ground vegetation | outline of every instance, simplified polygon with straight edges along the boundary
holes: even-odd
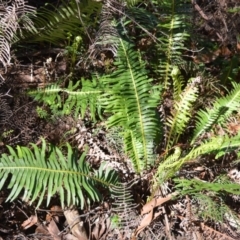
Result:
[[[81,239],[85,240],[116,239],[132,240],[163,239],[177,240],[186,239],[240,239],[239,197],[240,193],[239,151],[240,147],[240,84],[239,80],[240,22],[240,4],[235,1],[181,0],[125,0],[70,0],[36,1],[13,0],[0,2],[0,181],[0,239]]]

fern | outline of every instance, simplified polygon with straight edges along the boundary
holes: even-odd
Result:
[[[118,126],[123,127],[124,131],[124,135],[125,149],[130,157],[135,168],[136,172],[140,172],[154,162],[153,147],[156,142],[158,134],[158,123],[155,111],[159,98],[159,92],[150,85],[152,80],[147,78],[147,73],[139,61],[138,56],[130,44],[120,39],[120,43],[117,61],[115,63],[117,69],[113,74],[102,79],[104,84],[108,87],[102,101],[106,113],[110,113],[113,115],[108,119],[107,123],[109,127]]]
[[[11,191],[7,199],[12,201],[23,192],[23,200],[27,200],[31,199],[30,204],[31,204],[38,198],[37,208],[42,202],[47,192],[47,206],[49,203],[51,198],[57,193],[60,195],[61,206],[80,205],[82,209],[85,203],[91,201],[99,201],[101,196],[97,189],[98,184],[107,187],[117,184],[117,176],[114,171],[106,168],[105,169],[103,163],[98,170],[93,171],[85,160],[85,153],[81,155],[80,159],[75,151],[67,144],[67,154],[66,158],[59,148],[49,145],[42,139],[42,145],[40,150],[35,144],[32,144],[32,150],[26,147],[17,146],[15,150],[12,147],[8,146],[10,154],[3,154],[0,159],[0,189],[2,189],[4,185],[10,177],[10,182],[8,186]]]
[[[158,45],[159,51],[160,62],[159,63],[159,68],[157,71],[159,73],[164,85],[163,85],[165,90],[169,86],[171,73],[172,70],[175,64],[176,66],[178,61],[182,62],[181,55],[181,51],[185,50],[184,43],[187,39],[188,35],[186,31],[187,27],[187,21],[185,21],[185,15],[180,12],[179,14],[177,9],[180,9],[183,4],[182,1],[177,1],[173,0],[169,1],[165,0],[161,2],[161,8],[164,14],[164,17],[158,26],[158,29],[161,34],[161,36],[157,39],[162,43]]]
[[[179,136],[184,132],[187,125],[191,117],[191,112],[193,108],[193,104],[194,104],[197,98],[198,94],[198,89],[195,83],[193,83],[190,81],[182,93],[178,96],[176,95],[181,92],[178,87],[175,91],[174,90],[175,94],[174,108],[172,112],[172,115],[167,118],[167,122],[166,125],[170,128],[167,132],[166,151],[168,152],[169,149],[176,143],[177,143]],[[174,76],[174,82],[176,82],[176,76]],[[180,85],[181,87],[181,83],[176,83],[176,85]]]
[[[197,124],[192,140],[192,144],[207,131],[216,123],[220,124],[225,122],[234,111],[238,111],[240,99],[240,84],[234,83],[233,84],[234,89],[225,97],[218,98],[215,102],[212,108],[208,108],[204,111],[205,110],[200,110],[197,115]]]
[[[70,81],[70,82],[67,88],[62,88],[55,84],[48,87],[44,89],[40,89],[29,92],[29,95],[34,97],[35,100],[42,102],[49,106],[53,113],[63,115],[68,115],[73,113],[76,118],[80,113],[82,118],[84,117],[86,110],[89,109],[91,114],[92,119],[95,121],[97,111],[100,115],[99,102],[99,97],[101,93],[101,87],[99,83],[95,80],[91,81],[82,79],[75,84]]]
[[[88,28],[90,24],[95,25],[97,21],[93,21],[93,15],[97,20],[97,17],[100,13],[102,3],[91,0],[82,1],[79,4],[78,1],[72,0],[67,2],[62,1],[62,4],[57,8],[53,6],[49,6],[40,8],[37,13],[35,17],[32,19],[38,32],[34,34],[29,34],[25,33],[24,36],[25,41],[30,38],[31,43],[36,42],[40,42],[44,41],[52,43],[57,44],[61,41],[67,39],[67,33],[69,32],[73,35],[77,36],[81,33],[85,33],[85,23]]]
[[[173,98],[175,102],[179,101],[180,100],[180,96],[182,92],[183,82],[183,78],[179,69],[177,66],[174,66],[171,73],[171,76],[173,80]]]
[[[111,196],[114,200],[114,202],[112,206],[112,210],[113,214],[111,218],[112,222],[112,227],[115,228],[120,229],[124,232],[130,232],[129,228],[135,224],[133,224],[136,220],[136,204],[133,203],[132,193],[131,192],[131,188],[133,184],[129,183],[121,183],[111,188],[112,194],[112,196]]]
[[[25,4],[25,0],[13,0],[10,4],[6,1],[0,5],[1,8],[0,17],[0,61],[2,65],[6,68],[10,63],[11,57],[10,50],[11,44],[19,40],[19,36],[15,33],[19,32],[21,36],[21,29],[25,28],[25,30],[34,32],[35,30],[33,23],[30,19],[28,15],[35,15],[35,9]]]
[[[175,188],[181,188],[181,194],[185,195],[188,194],[198,193],[204,191],[214,192],[220,194],[225,192],[231,194],[240,195],[240,193],[239,184],[235,183],[227,183],[225,182],[224,184],[220,182],[218,183],[214,182],[210,182],[212,183],[202,181],[195,179],[187,180],[189,179],[174,179],[174,181],[176,184]]]
[[[240,133],[239,135],[232,137],[224,136],[220,136],[210,139],[206,141],[202,142],[200,146],[193,148],[189,150],[183,155],[180,148],[176,148],[175,152],[171,155],[168,156],[165,161],[164,161],[159,165],[158,170],[156,177],[157,178],[158,178],[160,183],[162,183],[168,179],[174,176],[175,173],[181,168],[183,164],[194,159],[196,159],[204,155],[205,154],[215,153],[216,158],[220,157],[224,151],[224,155],[225,154],[234,150],[238,150],[236,151],[239,152],[240,138]]]
[[[232,219],[236,220],[236,224],[238,221],[238,217],[226,204],[223,197],[228,194],[240,195],[239,184],[233,183],[225,180],[226,178],[223,176],[221,180],[217,182],[210,182],[212,183],[202,181],[195,179],[187,180],[189,179],[177,179],[179,178],[174,179],[176,189],[180,194],[182,196],[190,195],[197,203],[197,208],[195,212],[198,215],[206,221],[208,220],[212,220],[220,222],[224,222],[224,219],[231,216]],[[220,181],[224,179],[225,181]],[[201,211],[198,210],[201,209]]]

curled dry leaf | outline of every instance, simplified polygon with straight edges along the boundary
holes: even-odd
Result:
[[[169,194],[169,195],[164,198],[154,198],[150,201],[145,204],[142,209],[141,214],[142,215],[143,215],[153,210],[154,208],[159,206],[168,201],[172,199],[172,195]]]
[[[35,215],[31,215],[29,218],[22,223],[21,227],[25,230],[31,227],[36,224],[37,224],[38,220],[37,216]]]
[[[153,209],[149,212],[147,212],[149,213],[145,215],[142,220],[135,232],[135,236],[136,236],[146,227],[150,224],[153,218]]]
[[[143,206],[141,213],[141,215],[145,215],[140,223],[138,227],[135,231],[135,236],[136,236],[145,228],[155,219],[162,213],[160,212],[158,212],[154,213],[154,208],[159,206],[168,201],[172,199],[172,195],[169,194],[167,197],[163,198],[154,198]]]

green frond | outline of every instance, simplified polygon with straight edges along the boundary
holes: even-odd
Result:
[[[184,90],[179,96],[179,97],[175,96],[176,99],[174,103],[174,108],[172,112],[172,115],[167,118],[167,120],[166,125],[170,128],[167,132],[166,150],[168,151],[178,140],[179,136],[184,132],[188,122],[191,117],[191,112],[198,95],[198,89],[193,82],[192,84],[190,81]],[[176,94],[178,90],[176,90]]]
[[[179,159],[181,155],[181,149],[179,147],[175,147],[174,149],[174,153],[167,157],[165,161],[160,164],[158,168],[159,178],[161,183],[164,182],[165,179],[169,179],[177,171],[178,165],[176,168],[175,165],[177,163],[179,163]]]
[[[225,136],[221,136],[213,138],[201,143],[201,145],[197,147],[193,148],[186,153],[185,152],[185,156],[181,154],[181,152],[179,148],[175,148],[175,152],[171,155],[166,158],[166,160],[161,163],[158,168],[157,175],[160,183],[161,182],[162,183],[171,177],[175,175],[175,174],[182,166],[184,164],[191,160],[196,159],[200,157],[205,154],[215,153],[215,159],[219,157],[219,152],[222,156],[222,152],[226,153],[231,151],[236,150],[239,152],[240,140],[240,134],[232,137]]]
[[[190,194],[191,195],[194,193],[198,193],[204,191],[214,192],[217,193],[221,193],[225,192],[229,194],[240,195],[240,193],[239,184],[235,183],[224,183],[224,184],[220,182],[219,183],[213,182],[206,182],[196,179],[190,179],[192,180],[184,179],[174,179],[174,181],[176,184],[175,188],[181,188],[181,194],[184,195]]]
[[[90,0],[78,1],[72,0],[67,2],[62,1],[61,5],[57,8],[49,4],[45,7],[40,8],[37,13],[35,17],[32,19],[37,30],[35,34],[31,33],[30,35],[26,33],[24,35],[24,39],[30,39],[31,43],[36,42],[40,42],[44,41],[49,42],[55,44],[59,43],[59,41],[67,39],[67,34],[70,33],[73,35],[79,35],[80,33],[84,33],[86,27],[89,27],[89,23],[93,25],[97,23],[97,17],[100,13],[102,4],[96,1]],[[86,26],[82,26],[82,24],[86,24]],[[95,21],[93,16],[96,16]],[[78,18],[80,14],[81,19]]]
[[[170,83],[170,78],[172,69],[181,58],[182,51],[185,50],[184,43],[187,39],[189,35],[188,35],[186,31],[187,27],[187,22],[184,14],[178,13],[177,9],[178,9],[183,5],[182,1],[163,1],[161,4],[161,8],[164,14],[164,16],[158,26],[158,29],[161,34],[158,39],[161,43],[158,48],[159,48],[159,54],[160,60],[159,67],[158,71],[164,84],[164,88],[166,89]]]
[[[136,171],[140,172],[145,168],[152,164],[154,159],[153,150],[153,146],[155,142],[159,131],[158,128],[158,122],[155,111],[159,100],[159,90],[154,89],[151,85],[152,79],[147,78],[147,73],[142,62],[139,62],[139,57],[130,44],[120,39],[119,50],[117,60],[115,63],[117,70],[112,75],[102,78],[104,85],[107,86],[105,90],[106,93],[101,100],[106,112],[112,114],[107,123],[109,127],[116,126],[124,127],[124,139],[126,152],[130,156]]]
[[[62,88],[55,84],[48,87],[44,89],[39,89],[36,91],[30,91],[29,95],[34,97],[35,100],[42,102],[49,106],[53,113],[56,113],[64,115],[68,115],[74,112],[76,118],[80,113],[83,118],[87,108],[90,110],[91,116],[93,120],[95,120],[96,112],[100,113],[98,99],[101,93],[101,89],[100,84],[95,80],[91,80],[93,81],[81,79],[74,86],[71,80],[67,88]]]
[[[41,204],[47,194],[47,206],[49,203],[51,198],[58,193],[60,197],[61,206],[80,205],[82,209],[87,199],[91,201],[99,201],[101,197],[100,193],[97,190],[97,184],[100,184],[104,187],[108,188],[117,183],[117,177],[115,172],[102,166],[100,166],[99,170],[92,171],[89,164],[85,160],[85,153],[79,158],[77,152],[73,151],[70,145],[67,143],[67,156],[66,158],[59,148],[49,145],[42,139],[42,144],[41,148],[32,143],[32,150],[26,147],[21,147],[19,146],[15,149],[9,146],[8,147],[10,154],[3,154],[0,159],[0,189],[2,189],[4,185],[10,177],[10,181],[8,187],[11,191],[7,199],[12,201],[23,192],[23,200],[30,201],[31,204],[38,199],[37,208]]]
[[[176,184],[175,185],[176,191],[180,193],[181,196],[189,195],[194,199],[197,204],[197,209],[195,209],[195,213],[201,217],[205,220],[213,220],[223,222],[226,217],[231,216],[231,219],[236,220],[236,223],[238,223],[238,216],[227,206],[222,198],[226,194],[240,195],[239,184],[230,182],[226,177],[227,176],[223,176],[217,181],[211,182],[207,182],[196,179],[190,179],[192,180],[184,179],[179,179],[177,178],[173,179]],[[198,210],[201,209],[201,211]]]
[[[214,102],[213,107],[209,108],[205,110],[199,110],[198,114],[197,115],[197,123],[191,143],[192,144],[207,131],[216,123],[220,124],[227,120],[230,115],[235,111],[238,111],[239,107],[240,97],[240,84],[234,83],[233,84],[234,89],[227,95],[227,96],[219,98]]]
[[[173,66],[172,73],[171,71],[171,75],[173,82],[173,98],[175,102],[179,100],[180,99],[180,95],[182,92],[183,82],[183,78],[179,69],[177,66]]]

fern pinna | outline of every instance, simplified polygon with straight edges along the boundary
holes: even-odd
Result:
[[[42,139],[42,144],[41,148],[32,143],[32,149],[18,146],[16,150],[8,146],[10,154],[4,153],[0,159],[0,190],[10,177],[10,181],[8,187],[11,191],[7,199],[8,200],[13,200],[23,193],[23,200],[30,201],[30,205],[38,198],[37,208],[42,202],[47,193],[47,206],[49,203],[51,198],[57,193],[59,194],[61,203],[62,206],[79,205],[82,209],[85,203],[89,203],[89,201],[99,201],[101,197],[97,187],[99,184],[104,187],[108,188],[118,183],[116,172],[106,167],[102,164],[98,170],[91,170],[90,166],[85,160],[85,154],[83,153],[80,158],[76,152],[67,144],[67,156],[64,156],[63,152],[57,147],[49,145]]]

